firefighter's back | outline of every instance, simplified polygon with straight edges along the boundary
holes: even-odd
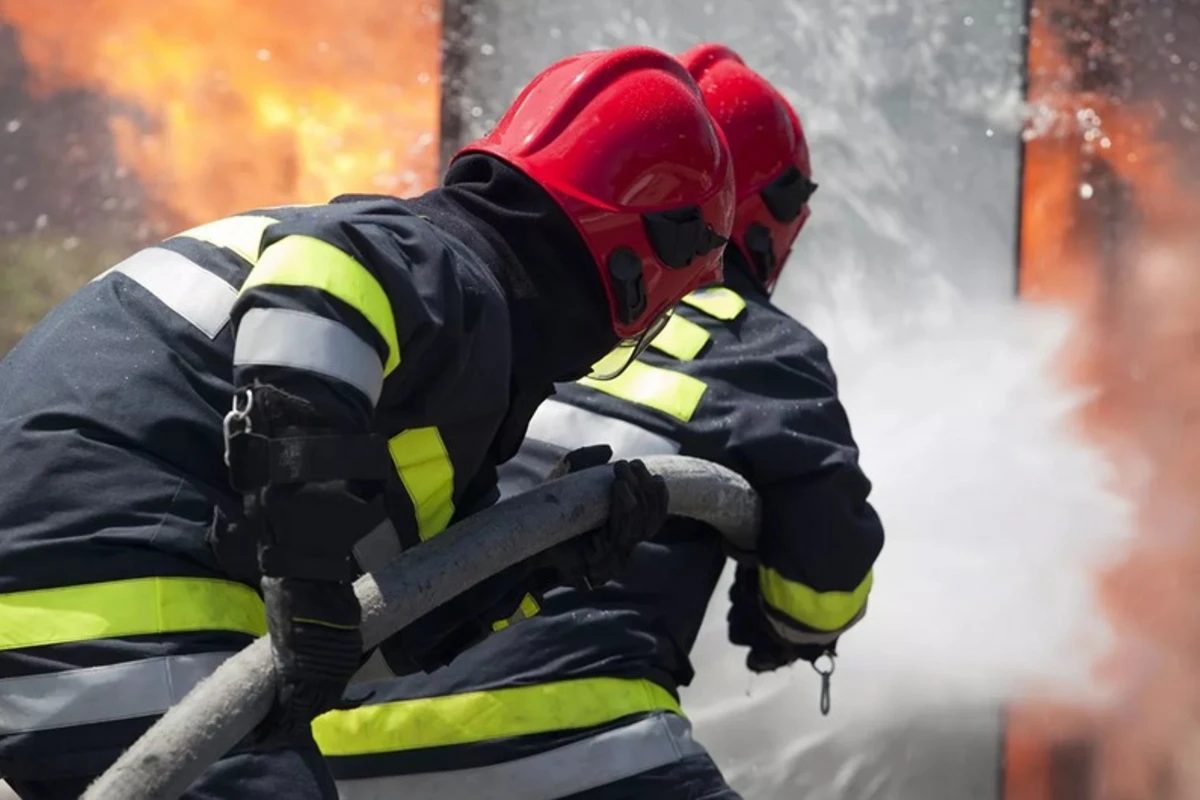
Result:
[[[406,351],[408,372],[383,385],[383,407],[374,424],[382,439],[396,442],[386,508],[395,526],[386,532],[404,546],[465,501],[477,476],[485,474],[487,450],[505,413],[509,375],[508,322],[502,296],[476,253],[394,198],[340,198],[328,205],[266,209],[202,225],[134,254],[77,291],[36,325],[0,363],[0,704],[0,774],[30,798],[69,794],[103,770],[163,712],[230,656],[267,631],[253,548],[218,545],[213,533],[227,534],[241,512],[241,497],[231,487],[223,453],[223,420],[231,405],[236,348],[231,314],[269,242],[372,236],[358,245],[356,256],[384,277],[412,327],[429,317]],[[290,783],[279,775],[308,771],[333,788],[313,743],[279,757],[296,759],[287,769],[272,767],[268,795],[306,796],[314,781]],[[447,466],[421,485],[430,498],[412,499],[406,469],[425,466],[433,446]],[[302,279],[277,277],[279,302],[325,297]],[[240,767],[233,758],[238,780],[251,780],[257,766]],[[315,265],[291,261],[293,269],[317,271]]]
[[[365,707],[333,713],[318,720],[314,729],[346,799],[358,800],[396,796],[420,798],[471,796],[604,800],[627,797],[736,799],[704,748],[693,739],[677,693],[694,678],[689,655],[727,559],[718,533],[700,522],[673,517],[654,540],[638,545],[623,576],[587,593],[561,587],[545,594],[539,613],[501,630],[435,672],[376,682],[357,688],[375,692]],[[722,454],[720,440],[736,439],[727,419],[729,407],[753,400],[732,385],[772,363],[774,349],[800,327],[752,289],[743,294],[724,288],[692,295],[653,346],[618,379],[565,385],[539,408],[519,455],[500,469],[502,496],[512,496],[537,486],[569,450],[597,443],[610,444],[617,459],[684,453],[728,464],[733,453]]]
[[[261,604],[251,588],[221,579],[204,538],[214,505],[231,503],[221,470],[221,407],[229,404],[232,334],[218,322],[221,302],[237,295],[216,289],[235,267],[236,256],[194,240],[142,250],[77,291],[41,320],[0,363],[0,593],[0,674],[13,707],[0,724],[0,771],[11,776],[84,773],[110,757],[114,740],[140,732],[139,711],[170,698],[163,681],[174,677],[185,692],[208,662],[234,651],[263,631]],[[118,696],[88,709],[76,692],[104,683],[105,671],[143,684],[142,697]],[[47,746],[41,732],[66,730],[61,747]],[[206,630],[224,630],[218,654],[212,651]],[[150,639],[170,626],[182,629],[169,641]],[[162,619],[163,608],[181,618]]]

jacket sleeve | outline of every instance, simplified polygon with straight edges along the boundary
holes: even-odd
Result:
[[[704,371],[724,379],[711,380],[701,410],[688,428],[692,436],[692,454],[722,463],[743,474],[759,492],[764,505],[758,552],[758,585],[763,612],[778,635],[790,643],[830,645],[863,615],[872,583],[872,566],[884,542],[881,521],[867,499],[872,486],[858,464],[858,452],[824,345],[808,329],[781,315],[778,324],[767,323],[759,336],[746,338],[755,343],[752,354],[731,346],[713,353]]]
[[[401,363],[410,374],[433,343],[446,341],[461,312],[461,292],[452,269],[437,269],[447,256],[424,222],[397,209],[391,214],[385,200],[316,206],[287,216],[265,229],[253,268],[241,289],[232,316],[235,331],[234,386],[240,388],[258,380],[302,397],[331,418],[365,430],[388,380],[398,381]]]

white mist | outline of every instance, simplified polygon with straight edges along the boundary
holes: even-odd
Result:
[[[753,677],[743,667],[744,651],[726,644],[724,586],[713,602],[695,654],[699,678],[684,696],[685,709],[735,787],[756,800],[997,800],[1003,707],[1032,689],[1078,699],[1091,690],[1090,671],[1107,644],[1107,629],[1092,595],[1092,570],[1112,557],[1129,528],[1127,507],[1103,488],[1109,472],[1098,456],[1072,436],[1069,417],[1076,399],[1054,380],[1053,355],[1068,322],[1059,314],[1017,306],[989,307],[974,305],[950,311],[942,324],[894,334],[888,341],[860,335],[872,344],[857,349],[832,347],[844,397],[887,532],[868,616],[844,640],[833,683],[833,713],[824,719],[818,711],[819,678],[805,665],[773,675]]]

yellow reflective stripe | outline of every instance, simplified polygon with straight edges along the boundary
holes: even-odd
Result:
[[[327,713],[313,721],[312,732],[323,754],[328,757],[390,752],[440,747],[602,725],[633,714],[667,711],[683,716],[678,703],[668,691],[650,681],[637,679],[588,678],[528,686],[392,702]]]
[[[519,609],[524,618],[530,618],[540,613],[540,605],[532,595],[527,593],[523,598]]]
[[[230,581],[198,578],[154,577],[0,594],[0,650],[32,647],[107,638],[194,631],[230,631],[260,636],[266,633],[264,605],[256,592],[248,586]]]
[[[691,419],[707,387],[705,383],[691,376],[650,365],[640,361],[633,361],[618,377],[602,381],[589,378],[580,379],[578,383],[624,400],[652,408],[686,422]]]
[[[190,238],[232,250],[252,265],[258,260],[260,244],[265,229],[277,221],[265,216],[246,215],[227,218],[204,224],[182,232],[171,238],[182,237]]]
[[[413,504],[420,538],[423,542],[445,530],[454,514],[453,492],[454,486],[454,469],[442,437],[435,426],[404,431],[390,439],[388,445],[392,460]]]
[[[535,598],[530,594],[526,593],[523,598],[517,610],[508,618],[495,621],[492,625],[492,632],[498,632],[505,629],[515,623],[536,616],[540,611],[540,606]]]
[[[682,361],[692,361],[703,349],[710,339],[708,332],[701,326],[677,314],[672,316],[662,331],[651,342],[652,347],[672,357]]]
[[[255,286],[274,285],[309,287],[319,289],[343,301],[362,314],[381,336],[388,348],[384,371],[387,376],[400,364],[400,351],[393,311],[388,296],[380,283],[369,271],[350,256],[331,244],[309,236],[291,235],[266,247],[242,288],[243,292]]]
[[[746,304],[744,299],[734,291],[726,287],[714,287],[693,292],[683,298],[682,302],[708,315],[720,320],[729,321],[735,319],[745,310]]]
[[[869,572],[862,582],[852,591],[819,592],[803,584],[788,580],[771,568],[759,566],[759,581],[764,600],[770,606],[806,626],[822,631],[836,631],[850,623],[862,608],[867,599],[873,583],[873,571]]]

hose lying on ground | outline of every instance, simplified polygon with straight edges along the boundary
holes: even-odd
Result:
[[[355,588],[363,609],[364,646],[373,647],[423,615],[495,573],[581,533],[597,528],[607,517],[611,467],[603,466],[568,475],[468,518],[357,581]],[[151,727],[115,764],[89,787],[82,800],[176,800],[206,768],[227,753],[262,720],[272,705],[275,681],[269,643],[264,636],[226,662]],[[643,458],[648,468],[666,480],[670,496],[669,513],[705,521],[723,534],[737,550],[754,550],[760,511],[758,497],[742,477],[708,461],[678,456]]]

